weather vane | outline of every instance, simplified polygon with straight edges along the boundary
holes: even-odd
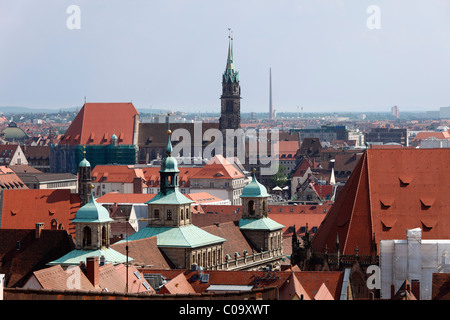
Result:
[[[229,36],[228,37],[232,40],[233,40],[232,33],[232,32],[231,28],[228,28],[229,32]]]

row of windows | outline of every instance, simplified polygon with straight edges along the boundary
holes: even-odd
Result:
[[[217,251],[214,247],[212,251],[204,252],[193,252],[192,257],[192,262],[193,264],[197,264],[199,266],[208,267],[220,264],[222,263],[221,258],[222,256],[220,247]]]
[[[189,212],[190,211],[186,210],[186,218],[184,215],[184,209],[180,209],[180,220],[189,219]],[[173,217],[172,210],[168,209],[167,211],[166,209],[166,220],[171,221],[173,220]],[[154,209],[153,214],[154,218],[156,219],[160,219],[160,210],[158,209]]]
[[[68,187],[66,186],[76,186],[77,182],[75,181],[72,181],[68,182],[62,182],[48,183],[47,186],[49,188]]]

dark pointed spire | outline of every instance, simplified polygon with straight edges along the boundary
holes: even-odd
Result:
[[[232,82],[238,82],[239,80],[238,74],[239,74],[235,69],[234,63],[233,46],[233,40],[231,28],[228,28],[229,32],[228,39],[229,37],[229,44],[228,49],[227,62],[225,71],[223,75],[223,80],[227,82],[229,81]]]

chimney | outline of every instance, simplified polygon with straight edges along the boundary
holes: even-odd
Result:
[[[413,294],[417,300],[420,300],[420,281],[418,280],[412,280],[411,283],[411,290]]]
[[[138,177],[135,177],[133,180],[133,193],[139,193],[139,194],[143,193],[142,182],[143,184],[142,178]]]
[[[35,238],[38,239],[40,238],[41,232],[42,231],[44,227],[44,223],[40,222],[35,224]]]
[[[94,287],[98,288],[99,286],[99,258],[97,257],[88,257],[86,260],[86,275],[89,280],[93,285]]]

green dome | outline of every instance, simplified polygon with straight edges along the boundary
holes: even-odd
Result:
[[[179,172],[177,163],[176,159],[171,156],[168,156],[162,160],[162,163],[161,168],[163,172]]]
[[[93,196],[91,195],[89,202],[78,210],[76,214],[75,219],[71,222],[93,222],[98,223],[114,221],[110,217],[108,210],[104,207],[98,204],[95,200]]]
[[[80,167],[90,167],[90,163],[84,158],[84,159],[80,161],[79,166]]]
[[[240,197],[268,197],[270,196],[267,191],[266,187],[259,183],[256,178],[255,173],[253,173],[253,177],[251,182],[248,185],[244,187],[242,193]]]
[[[2,135],[3,134],[5,140],[18,140],[27,139],[28,137],[27,135],[22,129],[18,128],[16,123],[12,122],[2,131]]]
[[[176,159],[171,155],[172,151],[172,147],[170,135],[171,135],[171,130],[167,130],[168,138],[168,142],[166,148],[166,157],[162,159],[160,172],[179,172],[178,167],[178,165]]]

